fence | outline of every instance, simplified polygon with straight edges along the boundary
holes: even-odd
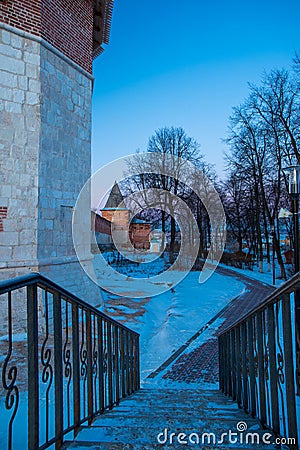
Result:
[[[0,283],[1,319],[7,326],[7,334],[0,337],[1,354],[0,365],[2,372],[1,404],[0,409],[1,419],[0,448],[40,450],[53,446],[58,450],[66,437],[72,439],[77,433],[81,424],[92,421],[95,416],[118,404],[120,399],[139,389],[139,335],[105,315],[39,274],[32,274]],[[27,314],[21,324],[15,306],[20,304],[20,298],[27,303]],[[17,333],[22,325],[24,331]]]
[[[227,395],[231,396],[243,408],[253,416],[258,417],[264,426],[272,429],[276,435],[284,437],[291,448],[297,449],[299,440],[300,400],[300,374],[299,345],[299,299],[300,277],[298,273],[290,280],[268,297],[265,301],[236,323],[222,333],[219,337],[219,351],[220,389]]]

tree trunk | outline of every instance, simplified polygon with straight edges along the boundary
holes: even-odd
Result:
[[[165,211],[161,211],[161,219],[162,237],[162,241],[161,246],[162,246],[161,250],[163,251],[164,247],[165,249],[166,239],[165,233],[166,227],[166,215]]]
[[[278,262],[280,269],[280,278],[285,280],[287,279],[286,274],[285,268],[283,260],[280,249],[280,243],[276,233],[274,233],[274,248],[276,253]]]

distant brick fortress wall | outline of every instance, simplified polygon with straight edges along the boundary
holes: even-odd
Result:
[[[0,17],[2,22],[34,35],[42,38],[91,74],[92,70],[93,48],[92,49],[93,36],[93,26],[94,0],[7,0],[4,2],[0,2]]]

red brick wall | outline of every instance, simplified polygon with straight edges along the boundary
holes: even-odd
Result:
[[[42,0],[42,28],[41,33],[43,38],[79,65],[89,72],[92,73],[93,19],[93,0]]]
[[[0,21],[12,26],[36,35],[41,35],[41,0],[6,0],[0,3]]]
[[[106,234],[111,235],[111,222],[104,218],[93,212],[92,211],[92,216],[91,220],[92,226],[92,230],[94,230],[97,232],[103,233]]]
[[[0,20],[5,23],[17,28],[42,37],[56,48],[90,73],[92,72],[93,20],[93,6],[94,0],[7,0],[4,2],[0,2]]]

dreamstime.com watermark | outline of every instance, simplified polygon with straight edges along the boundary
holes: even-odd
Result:
[[[224,249],[226,237],[226,220],[221,200],[218,193],[211,182],[203,172],[189,161],[172,155],[156,153],[130,155],[111,162],[97,171],[88,181],[83,188],[78,198],[74,209],[72,227],[74,247],[79,261],[83,269],[92,280],[101,287],[114,294],[119,295],[116,286],[127,286],[122,295],[132,298],[145,297],[141,290],[141,281],[143,285],[143,290],[158,295],[174,287],[191,271],[199,253],[200,245],[200,235],[198,225],[193,212],[193,204],[183,200],[184,196],[178,194],[180,186],[185,189],[189,197],[200,200],[206,209],[210,223],[210,248],[205,262],[199,277],[199,283],[203,283],[212,275],[220,260]],[[115,182],[121,184],[128,181],[126,190],[131,193],[125,196],[125,206],[123,201],[113,209],[111,222],[116,224],[124,207],[130,211],[132,217],[137,216],[147,210],[159,210],[174,218],[180,230],[181,237],[179,254],[171,267],[156,275],[136,278],[130,274],[124,275],[116,270],[105,258],[100,249],[96,256],[91,254],[91,245],[96,248],[97,243],[94,231],[91,237],[90,214],[90,206],[91,198],[93,209],[99,211]],[[127,228],[117,226],[112,226],[112,239],[115,247],[119,253],[129,260],[135,261],[136,251],[129,239],[130,227],[129,222]],[[142,180],[137,189],[133,189],[129,179]],[[169,180],[172,187],[165,186],[165,180]],[[158,253],[154,258],[160,258]]]
[[[160,444],[179,444],[186,445],[190,444],[201,445],[209,445],[234,444],[239,445],[243,444],[250,445],[296,445],[296,439],[294,438],[274,437],[274,435],[268,432],[260,433],[253,431],[247,431],[248,427],[246,422],[241,421],[236,424],[236,432],[230,429],[218,435],[212,432],[207,432],[205,431],[200,433],[194,432],[188,434],[181,431],[177,433],[169,431],[167,428],[157,435],[157,442]]]

